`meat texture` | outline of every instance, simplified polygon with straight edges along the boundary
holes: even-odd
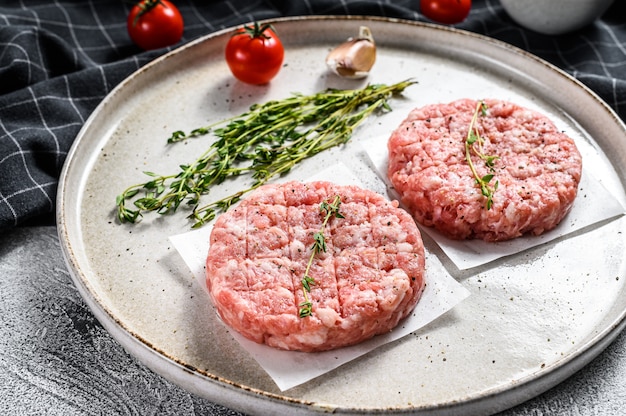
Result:
[[[391,330],[414,309],[424,288],[424,248],[418,228],[409,214],[398,207],[397,201],[390,202],[377,193],[354,186],[339,186],[326,182],[303,183],[295,181],[277,185],[265,185],[254,191],[236,207],[218,217],[210,237],[210,248],[206,263],[206,281],[213,303],[224,322],[251,340],[281,349],[311,352],[333,349],[354,344]],[[299,317],[300,304],[304,301],[302,281],[314,244],[314,234],[323,228],[327,250],[315,254],[309,274],[314,280],[309,293],[312,309],[311,317]],[[323,201],[331,202],[337,194],[341,197],[340,212],[344,218],[332,216],[326,227],[322,227],[325,214],[320,208]]]
[[[401,196],[401,200],[419,223],[434,228],[452,239],[482,239],[488,241],[502,241],[528,234],[538,235],[557,226],[571,208],[576,197],[582,171],[582,158],[572,138],[557,129],[554,123],[544,115],[509,102],[493,99],[485,100],[487,113],[479,113],[475,124],[484,142],[482,154],[496,157],[493,173],[473,151],[471,158],[479,177],[494,173],[490,186],[499,185],[492,193],[493,203],[489,208],[466,159],[465,142],[478,101],[463,99],[446,104],[434,104],[413,110],[392,134],[388,142],[389,157],[388,174],[390,181]]]

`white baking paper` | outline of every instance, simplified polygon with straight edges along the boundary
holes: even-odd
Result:
[[[392,342],[418,330],[439,317],[470,295],[469,291],[460,284],[449,274],[436,257],[427,251],[426,256],[425,290],[414,311],[391,332],[373,338],[357,345],[325,352],[309,353],[285,351],[252,342],[234,331],[230,332],[241,345],[261,366],[272,378],[282,392],[320,376],[385,344]],[[170,237],[171,241],[201,285],[206,289],[205,276],[205,260],[208,252],[211,223],[200,229]],[[339,184],[359,184],[359,182],[344,165],[331,167],[310,180],[330,180]]]
[[[486,242],[478,239],[463,241],[448,239],[433,228],[420,226],[421,230],[432,238],[460,271],[486,264],[502,257],[509,256],[563,237],[567,235],[599,223],[622,216],[625,210],[618,200],[597,180],[584,168],[579,188],[579,192],[569,213],[557,227],[539,236],[523,236],[512,240],[500,242]],[[376,138],[363,143],[365,151],[378,171],[381,178],[387,184],[390,196],[399,200],[399,196],[388,179],[387,172],[388,157],[387,146],[387,139]]]

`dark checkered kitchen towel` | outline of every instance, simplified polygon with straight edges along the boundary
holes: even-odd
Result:
[[[134,46],[127,34],[125,23],[132,2],[125,0],[3,0],[0,4],[0,230],[53,217],[58,178],[70,146],[86,119],[104,97],[122,80],[140,67],[170,49],[144,52]],[[575,33],[552,37],[540,35],[520,28],[506,14],[498,0],[475,0],[469,18],[457,27],[503,40],[542,57],[576,77],[595,91],[626,120],[626,2],[619,0],[600,21]],[[222,28],[273,17],[301,15],[371,15],[425,20],[419,12],[419,0],[173,0],[182,13],[186,25],[182,43]]]

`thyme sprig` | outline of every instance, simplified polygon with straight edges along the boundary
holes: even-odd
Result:
[[[175,212],[184,201],[193,211],[187,216],[193,223],[193,228],[200,227],[241,199],[243,195],[276,177],[287,173],[298,163],[332,147],[347,143],[358,126],[377,110],[390,111],[389,99],[414,83],[411,79],[391,85],[371,84],[361,89],[349,90],[330,89],[310,95],[295,94],[287,98],[254,105],[242,115],[192,130],[188,134],[177,130],[168,139],[168,143],[175,143],[191,138],[203,136],[212,132],[217,138],[201,156],[191,164],[180,165],[180,170],[170,175],[159,175],[152,172],[143,172],[151,178],[147,182],[129,186],[116,198],[117,216],[121,222],[136,223],[147,211],[165,215]],[[249,187],[224,198],[201,205],[201,197],[208,193],[212,186],[219,184],[227,179],[247,174],[253,180]]]
[[[491,209],[493,202],[493,194],[497,190],[499,183],[497,179],[493,185],[490,184],[495,175],[495,162],[499,157],[496,155],[485,155],[483,148],[484,140],[480,134],[476,125],[477,120],[479,116],[486,116],[488,107],[483,100],[478,102],[469,127],[465,142],[465,158],[475,179],[476,184],[480,187],[481,193],[486,199],[485,206],[487,210]],[[490,172],[483,176],[479,175],[475,167],[471,157],[472,153],[476,155],[482,160]]]
[[[315,232],[313,236],[314,242],[311,248],[311,252],[304,275],[301,282],[304,299],[299,305],[299,315],[301,319],[312,315],[312,303],[309,296],[311,289],[311,285],[315,284],[314,278],[310,276],[310,269],[316,255],[322,252],[326,252],[327,247],[324,232],[328,222],[333,217],[341,219],[345,218],[340,211],[341,197],[337,194],[331,204],[326,200],[321,203],[320,208],[320,212],[325,216],[321,227],[319,231]]]

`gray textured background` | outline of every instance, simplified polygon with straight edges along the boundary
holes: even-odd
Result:
[[[239,415],[239,413],[194,396],[152,372],[134,359],[103,329],[88,309],[74,286],[63,260],[55,226],[40,225],[18,228],[5,232],[0,239],[0,415]],[[623,415],[626,407],[626,333],[621,335],[594,361],[566,381],[538,397],[505,412],[501,416]]]

